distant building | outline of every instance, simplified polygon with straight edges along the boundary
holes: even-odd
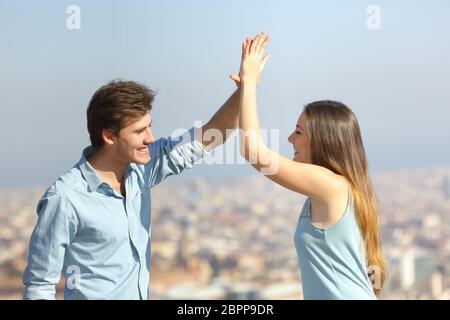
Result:
[[[411,290],[414,286],[423,284],[431,275],[434,269],[434,265],[432,256],[428,253],[422,250],[416,250],[412,248],[405,251],[401,259],[400,266],[400,283],[401,289],[406,290]]]
[[[411,289],[415,282],[415,273],[414,252],[411,250],[409,250],[404,253],[404,255],[401,259],[400,266],[400,285],[403,290],[406,290]]]
[[[187,267],[188,257],[188,246],[189,240],[187,235],[187,231],[189,224],[189,223],[186,217],[182,217],[179,222],[181,233],[177,246],[177,250],[175,258],[175,262],[177,266],[178,267],[185,268]]]
[[[293,281],[295,282],[276,283],[268,285],[261,289],[259,293],[260,294],[260,298],[264,299],[273,300],[297,300],[303,297],[300,283],[297,281]]]
[[[446,174],[445,176],[444,174],[443,185],[443,194],[445,199],[450,200],[450,174]]]
[[[249,300],[262,299],[259,295],[258,288],[256,288],[253,284],[241,283],[240,284],[236,284],[230,287],[230,291],[229,291],[227,296],[226,299],[231,300]]]
[[[438,299],[442,296],[443,290],[443,275],[441,271],[442,270],[435,270],[432,275],[431,278],[431,286],[432,298],[434,299]]]

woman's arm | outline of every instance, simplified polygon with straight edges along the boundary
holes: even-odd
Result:
[[[260,129],[257,111],[256,96],[256,85],[259,79],[260,67],[267,59],[264,55],[264,49],[269,41],[269,37],[262,32],[252,41],[246,40],[242,46],[242,57],[240,74],[241,82],[240,112],[239,117],[241,151],[241,155],[253,166],[262,173],[275,182],[285,187],[294,191],[317,199],[329,201],[338,196],[338,190],[342,190],[345,182],[342,178],[331,171],[323,167],[315,165],[293,161],[282,156],[268,148],[261,138]]]

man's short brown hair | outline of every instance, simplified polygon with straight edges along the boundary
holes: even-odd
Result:
[[[95,91],[87,109],[87,125],[92,147],[99,149],[104,143],[102,136],[102,129],[109,129],[114,135],[118,136],[121,129],[130,121],[139,119],[152,109],[152,102],[156,93],[144,85],[132,81],[114,80]]]

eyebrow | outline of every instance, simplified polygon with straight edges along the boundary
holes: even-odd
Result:
[[[135,130],[134,132],[137,132],[145,130],[147,127],[147,126],[140,128]],[[152,119],[149,125],[150,127],[152,125],[153,121]]]
[[[296,125],[296,128],[298,128],[302,130],[304,129],[302,128],[298,125]]]

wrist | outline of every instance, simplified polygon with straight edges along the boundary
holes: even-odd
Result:
[[[256,79],[252,77],[244,77],[242,78],[241,79],[241,89],[244,86],[256,86],[258,82],[257,79]]]

